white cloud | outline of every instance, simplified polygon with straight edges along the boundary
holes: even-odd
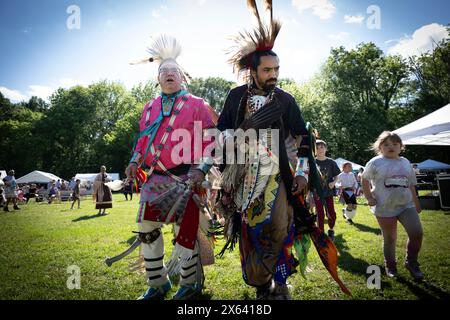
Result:
[[[31,90],[27,92],[29,97],[36,96],[44,100],[48,101],[48,98],[53,94],[54,90],[53,88],[47,86],[35,85],[30,85],[29,87]]]
[[[161,17],[162,11],[164,11],[168,9],[169,8],[165,5],[162,5],[160,6],[156,9],[152,10],[152,15],[155,19],[159,19]]]
[[[349,15],[345,15],[344,18],[345,23],[350,24],[362,24],[362,23],[365,19],[365,17],[361,15],[353,16]]]
[[[300,13],[307,10],[312,10],[314,14],[318,16],[322,20],[328,19],[332,17],[336,10],[336,8],[333,3],[329,0],[292,0],[292,5],[297,8]]]
[[[55,89],[51,87],[47,86],[39,85],[30,85],[26,95],[17,90],[12,90],[5,87],[0,87],[0,92],[7,98],[11,101],[15,103],[29,100],[32,96],[36,96],[46,101],[49,101],[49,97],[54,93]],[[61,87],[67,89],[68,89],[77,85],[88,86],[82,81],[71,78],[64,78],[59,81],[57,88]]]
[[[336,34],[329,34],[328,37],[329,38],[333,40],[341,41],[349,37],[350,34],[347,32],[340,32]]]
[[[0,92],[8,99],[12,102],[17,103],[15,102],[19,102],[29,99],[19,91],[15,90],[12,90],[5,87],[0,87]]]
[[[280,78],[292,78],[299,82],[306,81],[312,77],[319,70],[321,66],[326,60],[329,54],[329,49],[324,46],[316,46],[318,47],[303,48],[297,49],[286,47],[281,48],[277,53],[279,55],[281,63],[281,73]]]
[[[399,40],[397,44],[389,49],[389,54],[399,54],[405,57],[416,55],[427,52],[433,49],[434,44],[449,36],[445,27],[445,26],[435,23],[423,26],[415,31],[412,36],[406,36]],[[393,42],[392,40],[389,40],[389,44]]]

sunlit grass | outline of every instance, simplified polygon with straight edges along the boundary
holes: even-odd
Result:
[[[138,204],[138,196],[127,202],[121,194],[114,194],[114,205],[108,216],[97,216],[91,198],[84,198],[81,204],[82,209],[71,210],[68,202],[52,204],[30,202],[17,212],[0,212],[0,275],[2,282],[0,289],[0,299],[136,299],[146,288],[144,275],[128,271],[130,265],[138,256],[138,250],[109,269],[103,262],[106,257],[115,255],[127,248],[134,236],[131,231],[136,230],[135,217]],[[426,278],[422,283],[415,282],[403,267],[406,236],[403,228],[399,225],[397,252],[400,278],[389,279],[382,275],[381,290],[367,288],[367,266],[372,265],[382,266],[383,262],[381,234],[375,219],[366,206],[360,205],[352,227],[343,221],[340,204],[336,203],[338,217],[335,229],[337,246],[340,252],[339,275],[352,292],[355,299],[397,299],[450,298],[450,249],[449,212],[439,211],[425,211],[421,213],[425,235],[420,259]],[[205,267],[205,289],[200,299],[255,299],[255,290],[244,283],[241,273],[238,249],[231,253],[226,253],[223,259],[216,259],[216,264]],[[293,299],[350,299],[343,294],[324,268],[312,245],[309,257],[309,270],[305,281],[298,272],[290,277]],[[69,274],[66,269],[72,265],[78,266],[81,271],[81,290],[69,290],[66,284]],[[171,251],[172,227],[164,227],[167,258]],[[215,248],[217,254],[222,247],[223,241],[218,241]],[[177,290],[176,285],[169,294],[168,299]]]

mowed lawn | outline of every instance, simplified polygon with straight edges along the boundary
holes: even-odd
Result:
[[[91,198],[82,199],[81,209],[70,210],[69,202],[51,204],[31,202],[27,205],[22,205],[20,211],[0,212],[0,299],[136,299],[147,287],[142,273],[129,271],[130,265],[138,258],[138,250],[111,267],[107,267],[103,262],[106,257],[115,255],[127,248],[134,238],[131,231],[136,230],[135,219],[138,202],[138,195],[131,201],[125,201],[123,194],[115,194],[113,207],[108,216],[97,216]],[[425,234],[420,260],[425,276],[424,282],[415,282],[403,267],[406,239],[404,229],[399,227],[398,243],[397,247],[399,274],[398,279],[388,279],[383,273],[381,279],[381,289],[368,289],[366,268],[371,265],[382,267],[383,262],[381,234],[375,219],[366,206],[360,205],[353,227],[347,224],[340,213],[343,206],[335,202],[338,215],[335,241],[340,253],[339,266],[339,276],[353,293],[353,299],[448,299],[450,295],[450,216],[448,211],[422,211],[421,216]],[[205,267],[205,289],[199,299],[255,299],[255,290],[245,285],[241,275],[238,249],[231,253],[226,253],[223,259],[217,259],[214,265]],[[298,272],[290,278],[291,290],[294,299],[322,299],[327,300],[352,299],[341,292],[338,286],[324,268],[312,245],[309,257],[309,270],[306,281]],[[81,273],[81,289],[71,289],[66,286],[71,275],[69,266],[79,266]],[[172,227],[168,226],[164,228],[167,258],[171,251]],[[214,249],[217,254],[222,247],[223,241],[218,241]],[[174,286],[168,297],[175,293],[178,286]]]

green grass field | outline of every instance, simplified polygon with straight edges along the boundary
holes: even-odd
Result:
[[[138,258],[138,250],[110,268],[102,262],[106,257],[115,255],[124,250],[135,237],[130,231],[136,230],[135,219],[138,202],[138,195],[131,201],[125,201],[122,194],[114,194],[114,207],[107,216],[97,216],[91,199],[85,198],[81,204],[82,209],[69,210],[70,204],[66,202],[52,204],[31,202],[27,205],[22,205],[19,212],[0,212],[0,277],[2,281],[0,288],[0,299],[135,299],[147,288],[143,274],[129,271],[129,267]],[[450,212],[438,211],[422,211],[421,216],[425,235],[420,260],[426,279],[419,283],[414,281],[403,267],[406,235],[403,229],[399,227],[397,251],[399,271],[399,279],[389,279],[382,274],[381,289],[368,289],[366,269],[371,265],[382,266],[383,262],[381,234],[374,217],[370,214],[367,206],[361,205],[355,220],[355,225],[351,226],[344,222],[341,213],[342,205],[335,203],[338,216],[336,227],[336,244],[340,252],[339,276],[353,293],[353,299],[448,299],[450,295]],[[241,275],[238,249],[231,253],[226,253],[223,259],[217,259],[214,265],[205,267],[205,289],[199,299],[255,299],[255,290],[245,285]],[[312,246],[309,257],[309,271],[305,281],[298,272],[290,278],[291,290],[294,299],[322,299],[329,300],[352,299],[343,294],[324,268]],[[67,289],[68,268],[73,264],[81,269],[81,289]],[[164,227],[166,253],[171,251],[172,227]],[[222,247],[223,241],[218,241],[215,248],[217,254]],[[167,297],[169,299],[176,290],[176,285]]]

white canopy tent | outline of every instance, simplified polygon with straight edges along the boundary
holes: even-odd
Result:
[[[403,144],[408,145],[433,145],[450,146],[450,104],[445,106],[411,123],[394,131],[396,133],[402,138]]]
[[[352,167],[353,171],[359,171],[360,168],[363,168],[364,170],[364,166],[358,164],[348,160],[342,158],[338,158],[334,160],[337,164],[340,169],[342,170],[343,164],[344,164],[348,162],[352,164]]]
[[[19,184],[26,184],[33,183],[46,184],[51,181],[53,180],[57,181],[58,179],[62,180],[64,180],[59,177],[51,173],[44,172],[36,170],[32,172],[24,176],[23,176],[18,179],[15,181]]]
[[[75,180],[78,179],[80,179],[81,183],[86,183],[89,181],[91,183],[93,183],[95,179],[95,177],[99,174],[97,173],[89,173],[79,174],[79,173],[75,175]],[[111,178],[114,182],[114,180],[120,180],[119,173],[107,173]]]

